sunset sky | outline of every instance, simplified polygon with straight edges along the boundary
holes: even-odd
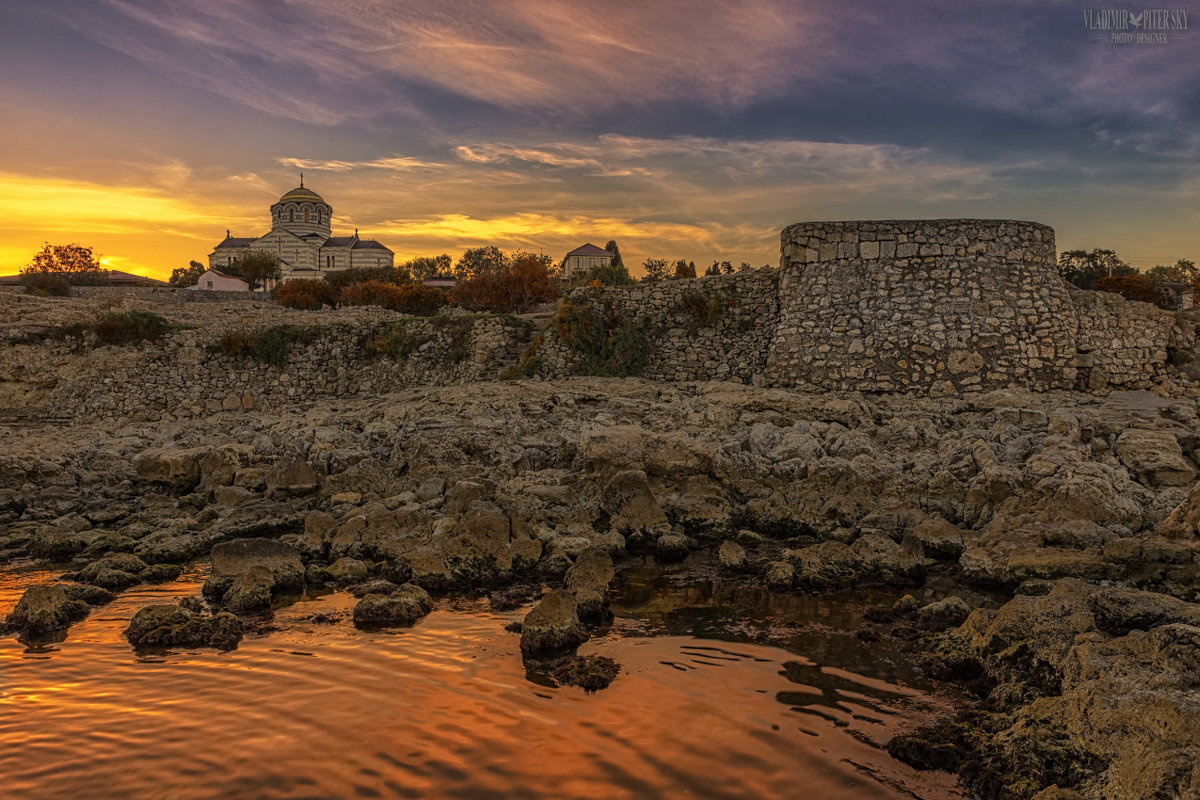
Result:
[[[111,267],[162,278],[191,259],[204,261],[227,228],[244,237],[269,229],[268,205],[304,179],[334,207],[334,235],[359,231],[392,247],[399,260],[489,244],[561,255],[586,241],[617,240],[630,265],[651,257],[778,263],[778,229],[796,221],[864,218],[997,217],[1037,220],[1057,229],[1059,249],[1111,247],[1137,267],[1200,257],[1200,0],[1169,4],[1195,17],[1163,45],[1115,45],[1085,24],[1080,2],[949,2],[726,0],[203,0],[0,0],[0,275],[18,271],[44,242],[93,244]]]

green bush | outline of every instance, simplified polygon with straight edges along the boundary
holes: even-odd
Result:
[[[216,352],[235,357],[249,356],[259,361],[281,368],[285,367],[289,360],[291,345],[296,344],[305,344],[313,341],[319,336],[320,329],[313,326],[275,325],[252,334],[248,334],[240,331],[229,331],[225,333],[214,348]]]
[[[568,298],[559,307],[556,317],[556,324],[560,339],[580,356],[579,367],[584,374],[611,377],[641,376],[649,360],[649,342],[654,334],[644,319],[625,321],[607,304],[599,306],[586,299],[576,303]]]
[[[120,312],[108,312],[102,315],[88,327],[95,336],[98,343],[106,345],[120,345],[138,343],[145,341],[156,341],[171,330],[171,324],[159,314],[141,310],[132,310]]]
[[[65,297],[71,295],[71,283],[64,275],[46,272],[23,275],[21,281],[25,287],[26,293],[42,297]]]
[[[381,334],[365,343],[367,352],[376,355],[385,355],[394,360],[406,360],[423,345],[435,339],[441,333],[448,339],[448,346],[444,354],[445,360],[457,364],[465,360],[470,354],[471,333],[476,316],[445,316],[429,317],[425,322],[402,320],[394,323]]]
[[[428,335],[418,334],[411,330],[407,320],[402,320],[391,325],[380,335],[367,342],[366,350],[373,355],[385,355],[393,360],[400,361],[407,360],[418,348],[429,340]]]

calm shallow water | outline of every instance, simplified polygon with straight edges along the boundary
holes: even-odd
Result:
[[[197,594],[202,573],[192,572],[174,583],[131,590],[72,628],[65,642],[29,650],[12,638],[0,639],[0,796],[7,798],[298,798],[387,797],[486,798],[959,798],[951,775],[913,772],[879,749],[893,734],[951,709],[946,699],[926,693],[904,658],[839,632],[854,614],[832,599],[775,596],[747,589],[716,589],[702,582],[678,585],[653,570],[630,570],[620,580],[612,629],[580,650],[611,656],[623,665],[612,687],[596,694],[542,685],[522,665],[518,637],[502,629],[526,609],[496,614],[483,603],[444,604],[410,630],[366,633],[354,629],[348,618],[355,599],[338,591],[276,610],[274,632],[246,638],[235,652],[197,651],[138,657],[120,636],[131,615],[146,604]],[[0,613],[8,613],[25,587],[50,579],[50,573],[0,571]],[[768,631],[788,649],[753,643]],[[309,620],[317,613],[341,616],[332,624]]]

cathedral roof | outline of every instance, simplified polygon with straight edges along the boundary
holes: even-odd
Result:
[[[216,246],[216,249],[227,248],[242,248],[251,246],[257,239],[257,237],[228,237]]]
[[[299,186],[284,194],[279,201],[280,203],[291,202],[316,202],[325,203],[324,199],[319,195],[308,188],[303,186]]]

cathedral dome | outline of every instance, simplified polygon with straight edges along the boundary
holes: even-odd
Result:
[[[280,203],[295,202],[316,202],[323,203],[325,202],[321,196],[302,185],[284,194],[279,201]]]
[[[272,229],[285,229],[297,236],[305,236],[318,235],[328,239],[331,233],[331,225],[332,209],[319,194],[304,186],[302,177],[300,185],[284,194],[271,208]]]

